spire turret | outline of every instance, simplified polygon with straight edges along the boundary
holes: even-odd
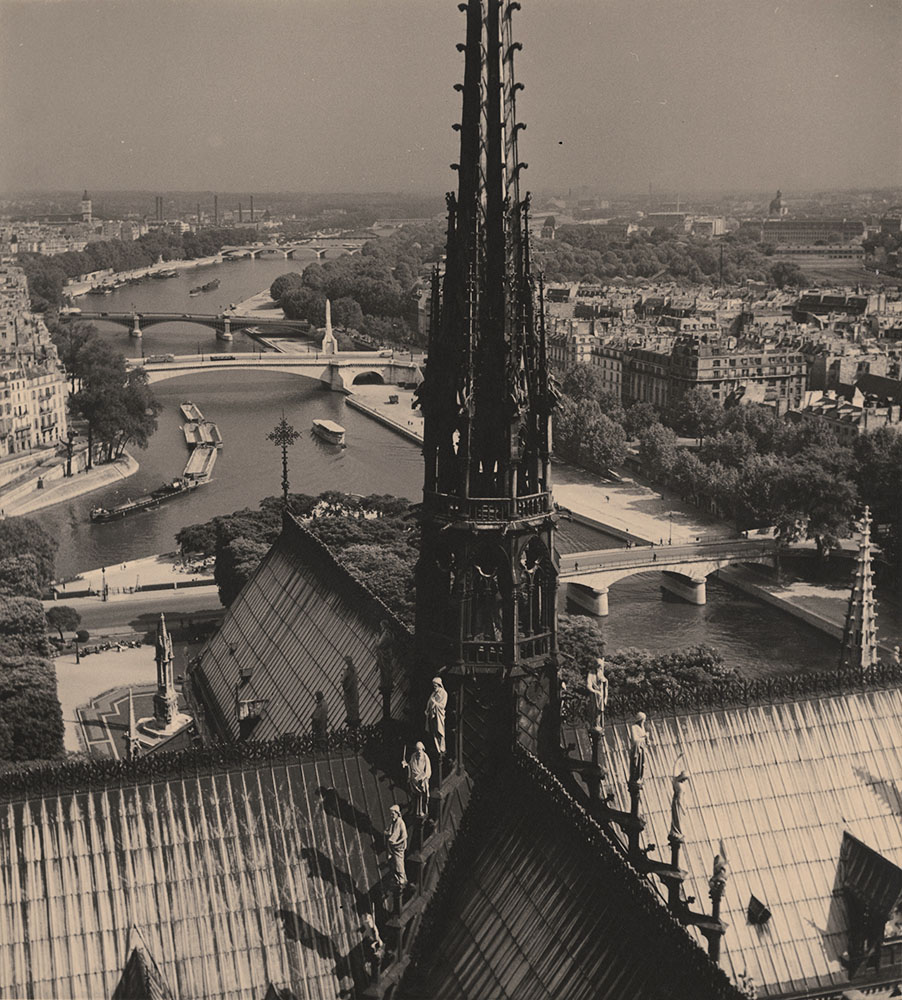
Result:
[[[178,701],[174,683],[172,641],[167,629],[164,613],[160,613],[157,629],[155,658],[157,669],[157,691],[154,697],[154,716],[158,729],[165,729],[171,726],[178,713]]]
[[[876,616],[872,570],[872,560],[870,539],[871,517],[869,508],[865,507],[860,531],[859,548],[854,578],[848,603],[840,657],[840,667],[864,670],[877,665],[878,660]]]
[[[425,679],[446,671],[456,695],[454,714],[460,721],[464,752],[504,730],[532,750],[557,746],[555,600],[557,584],[550,485],[550,414],[556,399],[547,368],[540,284],[532,276],[529,243],[529,196],[521,197],[520,180],[526,165],[519,158],[516,98],[521,86],[515,79],[512,16],[521,4],[499,0],[471,0],[458,6],[466,15],[465,54],[461,122],[453,127],[461,134],[457,193],[449,193],[445,278],[434,280],[428,359],[417,399],[423,410],[425,470],[421,552],[417,573],[417,636]]]

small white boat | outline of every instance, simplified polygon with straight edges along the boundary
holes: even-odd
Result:
[[[325,419],[317,419],[313,421],[312,429],[315,435],[327,443],[344,447],[345,445],[345,428],[331,420]]]

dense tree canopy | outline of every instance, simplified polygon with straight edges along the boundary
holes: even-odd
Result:
[[[417,532],[408,517],[409,501],[395,497],[376,495],[361,497],[330,491],[316,496],[297,494],[289,496],[289,508],[333,553],[338,560],[403,620],[412,625],[414,605],[413,573],[417,555]],[[184,529],[176,537],[181,547],[202,546],[195,550],[215,555],[214,575],[223,605],[231,604],[280,533],[282,520],[282,504],[280,498],[265,498],[258,511],[247,509]]]
[[[77,323],[74,334],[67,322],[53,328],[52,336],[61,349],[61,355],[75,390],[69,401],[72,414],[86,421],[88,434],[88,454],[89,466],[96,459],[111,461],[121,455],[126,446],[131,443],[146,449],[150,437],[156,429],[160,407],[149,386],[147,373],[141,368],[128,368],[124,356],[96,334],[93,328]]]
[[[437,223],[421,227],[405,227],[386,237],[366,243],[360,253],[314,263],[305,268],[299,281],[286,275],[276,279],[269,293],[279,302],[288,318],[307,320],[315,326],[323,326],[325,299],[331,299],[333,324],[355,329],[378,342],[411,342],[416,334],[416,303],[413,295],[422,265],[438,260],[443,251],[444,228]]]
[[[586,224],[561,226],[556,229],[554,240],[536,240],[535,254],[548,280],[601,282],[616,278],[652,278],[671,279],[698,284],[720,284],[721,252],[723,252],[723,284],[734,285],[750,280],[780,284],[800,284],[804,278],[795,264],[769,259],[762,246],[751,242],[740,233],[730,234],[714,243],[707,238],[656,230],[650,234],[638,232],[625,237],[612,236],[601,227]]]
[[[26,517],[11,517],[0,520],[0,553],[4,562],[18,556],[31,557],[34,561],[34,571],[36,575],[36,581],[41,591],[46,590],[54,576],[54,564],[58,543],[36,520]]]

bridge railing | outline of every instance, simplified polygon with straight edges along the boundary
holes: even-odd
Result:
[[[677,563],[699,562],[724,558],[751,559],[774,556],[778,545],[773,539],[761,540],[735,539],[717,542],[706,542],[675,545],[650,545],[628,550],[618,549],[598,550],[563,554],[560,558],[560,571],[566,573],[645,566],[653,567]]]

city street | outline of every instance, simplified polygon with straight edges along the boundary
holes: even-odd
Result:
[[[104,602],[95,597],[43,602],[45,609],[63,603],[76,609],[82,618],[82,627],[89,631],[93,639],[101,636],[124,635],[136,632],[143,633],[155,626],[156,619],[160,612],[164,612],[174,627],[182,617],[195,621],[207,621],[220,618],[224,612],[219,602],[217,589],[213,586],[175,591],[157,591],[138,594]]]

